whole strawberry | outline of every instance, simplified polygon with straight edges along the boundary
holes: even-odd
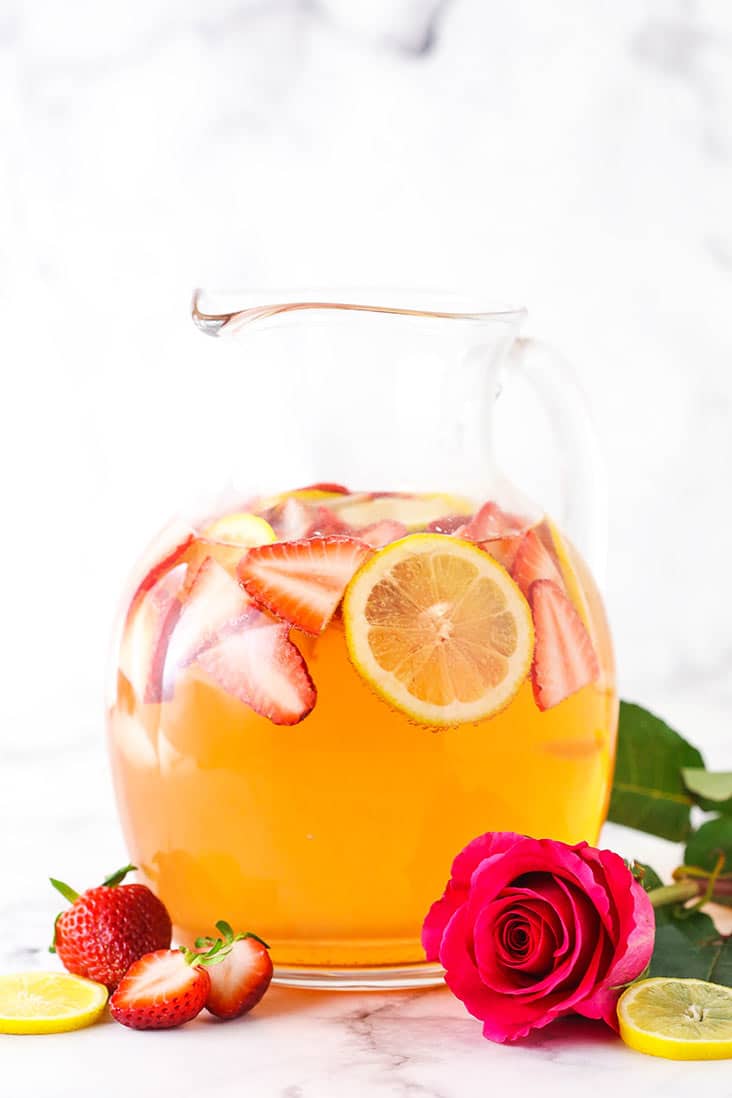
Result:
[[[164,905],[146,886],[139,884],[122,884],[125,876],[137,867],[129,865],[107,878],[101,886],[89,889],[80,895],[62,882],[51,878],[51,883],[73,906],[57,916],[52,951],[57,952],[66,969],[72,973],[106,985],[111,992],[115,989],[130,966],[145,954],[170,947],[172,930],[170,917]]]

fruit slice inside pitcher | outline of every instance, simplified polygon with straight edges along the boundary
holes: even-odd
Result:
[[[348,649],[355,666],[382,697],[421,723],[440,726],[479,721],[495,713],[509,703],[528,673],[533,653],[534,635],[530,609],[518,586],[492,557],[472,543],[440,534],[414,534],[391,544],[375,554],[354,577],[345,594],[343,613]]]

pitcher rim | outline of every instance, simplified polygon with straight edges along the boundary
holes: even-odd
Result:
[[[416,289],[380,289],[341,286],[337,288],[252,288],[236,290],[208,290],[198,286],[193,293],[191,307],[192,319],[199,329],[209,334],[218,334],[258,320],[290,313],[313,310],[367,313],[408,317],[414,319],[469,321],[475,323],[495,321],[520,324],[528,312],[524,306],[499,303],[468,307],[466,302],[476,300],[463,292]],[[203,295],[235,297],[250,303],[239,308],[210,312],[200,307]],[[416,303],[425,299],[423,308],[405,304],[383,305],[375,302],[400,296]],[[427,302],[443,302],[449,307],[427,307]]]

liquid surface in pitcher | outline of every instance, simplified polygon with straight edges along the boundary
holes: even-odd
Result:
[[[612,775],[617,714],[611,646],[602,603],[585,563],[549,518],[522,515],[497,503],[432,494],[349,492],[337,485],[320,485],[246,502],[177,533],[172,530],[144,567],[124,622],[109,727],[115,783],[131,857],[168,907],[182,941],[209,933],[218,918],[267,937],[276,965],[384,965],[423,961],[419,930],[429,905],[442,891],[453,856],[467,841],[488,830],[509,830],[568,841],[596,840],[605,815]]]

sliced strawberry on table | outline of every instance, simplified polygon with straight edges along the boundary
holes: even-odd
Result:
[[[209,967],[210,989],[205,1006],[210,1013],[223,1020],[230,1020],[246,1014],[262,999],[270,984],[273,973],[273,967],[266,942],[250,932],[235,935],[229,924],[221,920],[216,926],[222,936],[224,960]],[[215,945],[211,939],[203,939],[195,944]]]
[[[553,558],[547,549],[536,530],[532,529],[527,532],[520,541],[512,569],[512,575],[522,592],[527,597],[532,583],[540,579],[552,580],[563,591],[564,585],[560,572]]]
[[[375,549],[381,548],[387,544],[406,536],[408,532],[406,525],[397,521],[387,519],[362,528],[355,532],[355,536],[360,540]]]
[[[202,561],[191,582],[167,650],[163,680],[165,697],[170,696],[177,672],[191,663],[197,652],[208,645],[228,622],[241,617],[247,609],[251,601],[239,582],[217,560],[209,556]]]
[[[263,546],[250,550],[239,564],[238,574],[246,590],[255,601],[280,617],[308,633],[317,634],[323,631],[332,617],[352,576],[373,552],[369,546],[354,538],[343,536],[327,536]]]
[[[312,709],[316,700],[316,690],[300,651],[289,639],[289,627],[285,624],[251,606],[240,619],[225,626],[209,645],[197,653],[196,664],[222,689],[274,723],[281,725],[290,725],[300,722]]]
[[[535,648],[531,673],[534,696],[538,707],[542,711],[552,708],[580,689],[596,680],[599,674],[598,660],[585,626],[576,610],[559,585],[553,579],[536,579],[530,586],[528,595],[535,625]]]
[[[147,954],[138,960],[129,968],[110,1000],[110,1011],[115,1021],[134,1029],[164,1029],[177,1027],[195,1018],[204,1007],[210,990],[209,973],[198,955],[190,951],[162,949]]]

